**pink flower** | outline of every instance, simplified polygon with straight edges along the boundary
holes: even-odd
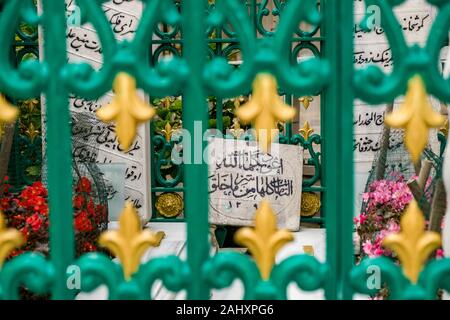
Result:
[[[443,249],[437,249],[436,252],[436,258],[440,259],[443,258],[444,258],[444,253]]]
[[[364,202],[368,202],[368,201],[370,198],[370,194],[371,193],[367,192],[363,194],[362,197],[362,198]]]
[[[388,225],[388,228],[387,229],[389,233],[396,233],[400,232],[400,228],[399,224],[398,224],[394,221],[390,221]]]
[[[368,192],[363,194],[363,200],[367,205],[367,210],[371,211],[377,208],[382,208],[397,213],[401,213],[412,199],[412,195],[403,179],[397,178],[397,180],[378,180],[373,182],[369,187]]]
[[[360,224],[364,224],[366,222],[367,218],[364,214],[362,214],[359,216],[359,220]]]
[[[383,250],[381,248],[381,244],[377,243],[378,242],[372,243],[369,241],[371,240],[366,240],[363,245],[363,249],[364,253],[368,255],[370,257],[375,257],[379,256],[383,254]]]
[[[372,257],[375,257],[383,255],[383,253],[384,253],[382,248],[380,247],[378,247],[374,249],[373,252]]]
[[[364,214],[360,214],[359,216],[354,218],[353,221],[354,219],[354,224],[359,225],[357,224],[361,225],[365,223],[367,219],[366,215]]]
[[[365,254],[370,255],[372,250],[372,245],[369,240],[366,240],[363,245],[363,250]]]

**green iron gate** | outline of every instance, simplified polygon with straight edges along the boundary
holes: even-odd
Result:
[[[172,150],[181,144],[177,135],[178,129],[182,127],[182,118],[181,114],[182,104],[180,97],[165,97],[161,99],[156,99],[151,102],[159,106],[157,120],[152,122],[152,217],[152,221],[177,222],[185,221],[181,204],[182,199],[180,195],[184,192],[183,181],[183,165],[176,165],[171,160]],[[319,147],[322,141],[320,134],[315,132],[307,121],[296,134],[293,125],[290,121],[284,124],[283,132],[279,135],[279,142],[285,144],[301,145],[307,152],[307,163],[312,169],[312,175],[303,181],[302,191],[309,194],[313,193],[312,199],[316,204],[315,209],[301,220],[307,222],[324,224],[325,210],[321,210],[319,215],[320,202],[318,194],[325,192],[325,187],[320,180],[322,172]],[[225,23],[217,26],[209,24],[206,31],[207,39],[207,60],[220,58],[230,60],[230,64],[239,64],[241,45],[232,24]],[[229,114],[233,112],[235,107],[244,103],[246,99],[242,96],[226,101],[220,96],[208,97],[208,103],[214,105],[210,107],[209,118],[209,127],[214,128],[227,138],[234,139],[238,138],[234,130],[241,130],[241,122],[236,126],[234,117],[230,118]],[[286,3],[282,1],[275,1],[270,9],[270,1],[247,0],[243,2],[246,7],[248,18],[251,24],[253,38],[270,38],[273,34],[272,26],[266,22],[267,17],[278,18]],[[153,38],[150,61],[153,65],[166,56],[174,55],[178,57],[182,55],[183,32],[179,23],[172,26],[164,24],[157,27]],[[292,46],[288,58],[296,64],[300,54],[305,52],[311,56],[320,57],[324,39],[321,33],[322,21],[314,25],[306,25],[296,28],[290,40]],[[284,91],[279,87],[279,92],[290,105],[296,100],[302,104],[306,110],[314,99],[312,95],[299,97]],[[205,11],[208,16],[215,13],[216,8],[215,1],[209,1]],[[176,7],[179,11],[182,3],[175,1]],[[239,93],[247,96],[250,92],[244,90]],[[322,104],[320,113],[324,113],[324,104]],[[244,138],[252,138],[250,133]]]
[[[385,75],[375,66],[358,72],[353,69],[353,0],[322,0],[322,11],[318,11],[315,0],[278,1],[281,19],[276,32],[255,38],[252,19],[241,0],[217,0],[213,12],[206,16],[208,1],[182,0],[180,14],[173,1],[144,0],[145,7],[139,27],[132,42],[117,43],[101,8],[102,0],[77,0],[84,19],[93,24],[101,40],[104,60],[102,70],[96,71],[87,65],[68,63],[66,51],[66,18],[64,1],[42,0],[42,13],[38,16],[26,0],[2,0],[3,12],[0,17],[0,92],[16,99],[26,99],[44,94],[46,98],[48,183],[50,207],[50,259],[34,253],[26,253],[5,262],[11,250],[21,245],[23,239],[16,230],[6,229],[4,221],[0,218],[0,298],[15,299],[22,284],[35,293],[51,293],[53,299],[71,299],[76,294],[67,287],[67,267],[77,265],[81,270],[82,291],[89,291],[101,284],[108,286],[110,299],[149,299],[151,286],[159,278],[170,291],[187,290],[189,299],[207,299],[211,289],[228,287],[235,278],[243,281],[246,299],[285,299],[288,285],[293,282],[306,291],[324,288],[327,299],[351,299],[355,292],[369,293],[367,268],[377,266],[394,299],[434,299],[439,288],[450,290],[450,259],[428,262],[428,257],[440,242],[439,235],[424,231],[422,215],[414,201],[404,215],[401,232],[387,239],[385,244],[397,252],[402,265],[397,265],[387,258],[368,259],[354,267],[352,235],[353,201],[352,179],[353,167],[353,98],[358,97],[372,104],[392,102],[395,98],[407,92],[406,104],[386,120],[390,125],[406,129],[405,139],[413,160],[417,159],[425,145],[428,128],[441,125],[442,119],[431,111],[426,101],[426,91],[445,102],[450,102],[449,80],[441,77],[437,64],[440,49],[445,42],[450,25],[450,2],[443,0],[428,0],[440,10],[425,48],[407,45],[392,10],[401,0],[367,0],[366,5],[377,5],[382,11],[382,24],[392,48],[395,65],[393,74]],[[208,121],[207,96],[235,97],[253,90],[252,101],[237,113],[242,120],[253,123],[258,133],[292,117],[292,113],[278,98],[276,81],[282,91],[298,97],[322,92],[326,112],[322,117],[322,182],[325,187],[324,208],[327,213],[327,254],[325,264],[308,255],[297,255],[275,264],[274,255],[292,236],[288,231],[277,230],[269,202],[262,203],[256,215],[256,227],[240,229],[236,239],[249,248],[253,258],[239,253],[221,253],[210,257],[208,214],[207,164],[187,164],[183,166],[188,255],[186,261],[174,256],[153,259],[140,266],[139,261],[145,249],[158,243],[158,236],[148,231],[141,231],[137,215],[131,204],[126,204],[120,222],[120,229],[104,233],[98,241],[120,259],[120,265],[99,253],[86,254],[75,261],[72,204],[71,155],[68,99],[69,93],[88,99],[98,98],[114,87],[116,96],[111,104],[100,109],[97,116],[105,121],[115,121],[120,143],[126,148],[133,140],[137,123],[149,121],[156,111],[136,96],[137,87],[154,97],[183,95],[183,127],[193,134],[195,121],[200,121],[206,131]],[[26,62],[16,68],[11,65],[8,52],[20,19],[43,27],[44,47],[41,62]],[[148,58],[154,28],[161,19],[169,25],[180,23],[183,33],[183,53],[181,57],[152,65]],[[245,62],[236,71],[221,58],[207,59],[208,42],[206,34],[208,28],[222,26],[227,23],[232,26]],[[313,59],[296,64],[289,56],[293,35],[302,21],[316,26],[322,19],[323,59]],[[15,115],[14,107],[3,101],[0,107],[0,121],[12,121]],[[259,139],[264,147],[269,142]]]

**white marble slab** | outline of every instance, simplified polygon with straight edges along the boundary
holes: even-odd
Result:
[[[77,118],[78,114],[91,115],[92,125],[83,122],[83,127],[90,128],[86,131],[72,129],[73,136],[79,147],[73,149],[73,156],[76,160],[82,154],[96,152],[93,161],[101,164],[120,163],[126,165],[126,171],[123,180],[125,187],[124,199],[118,199],[122,202],[128,200],[134,204],[142,217],[147,218],[151,217],[150,177],[151,167],[150,154],[150,132],[149,125],[140,125],[137,130],[137,137],[128,151],[121,150],[115,132],[115,124],[106,125],[95,117],[95,111],[100,107],[110,102],[112,98],[112,91],[97,99],[92,101],[72,96],[69,101],[69,108],[73,117]],[[102,69],[103,54],[100,40],[94,26],[88,21],[82,25],[76,25],[81,21],[69,18],[82,11],[75,0],[66,0],[68,23],[66,32],[68,61],[72,63],[87,63],[97,70]],[[143,9],[143,3],[138,0],[116,1],[112,0],[102,4],[103,11],[110,24],[113,35],[119,41],[132,40],[136,32]],[[42,102],[43,135],[45,135],[45,98],[43,95]],[[40,32],[40,51],[42,51],[44,41]],[[45,138],[42,149],[45,156]],[[40,8],[40,0],[38,2]]]
[[[261,151],[257,142],[230,139],[212,138],[209,142],[208,149],[210,202],[209,207],[209,220],[212,225],[254,226],[254,216],[257,209],[263,199],[270,201],[271,206],[276,215],[277,224],[281,228],[298,231],[300,223],[300,209],[302,186],[302,174],[303,166],[299,166],[303,161],[303,148],[298,146],[277,144],[273,144],[269,154]]]

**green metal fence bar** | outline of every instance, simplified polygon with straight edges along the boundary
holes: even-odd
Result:
[[[184,1],[182,9],[184,42],[183,55],[187,62],[190,75],[183,92],[183,127],[190,132],[191,157],[184,170],[184,185],[185,189],[184,198],[187,221],[187,246],[188,262],[191,272],[191,277],[188,289],[188,299],[209,299],[209,290],[204,281],[203,272],[203,265],[208,258],[210,249],[208,236],[209,232],[208,215],[209,206],[208,195],[208,168],[206,163],[203,159],[203,151],[206,146],[206,141],[203,141],[203,133],[207,130],[209,117],[206,102],[206,95],[203,85],[203,72],[206,59],[206,43],[204,33],[206,26],[205,4],[201,1]]]
[[[72,197],[71,144],[70,115],[68,105],[68,92],[64,83],[61,79],[61,73],[67,63],[66,46],[66,24],[65,5],[63,1],[43,0],[43,12],[45,12],[43,21],[44,37],[44,58],[47,65],[49,77],[45,90],[46,104],[46,151],[48,176],[49,208],[51,220],[50,229],[50,255],[55,271],[54,283],[52,287],[52,299],[71,299],[74,293],[69,291],[66,281],[66,271],[69,265],[73,263],[74,255],[74,241]]]
[[[228,55],[236,50],[240,51],[242,46],[235,30],[224,23],[223,25],[215,26],[208,25],[206,34],[208,46],[208,59],[219,57],[229,59]],[[177,23],[176,25],[163,25],[162,30],[156,29],[156,38],[152,40],[152,55],[151,60],[155,65],[162,52],[171,52],[177,57],[183,49],[183,34],[180,27]],[[310,142],[302,140],[299,134],[292,131],[292,123],[287,121],[285,133],[280,136],[280,143],[301,145],[309,152],[312,159],[308,162],[317,170],[313,177],[302,182],[305,193],[313,185],[321,180],[320,157],[314,151],[320,144],[320,136],[314,135]],[[289,39],[293,46],[282,55],[288,57],[293,65],[297,64],[298,55],[302,49],[310,50],[314,56],[321,56],[321,52],[312,41],[322,42],[326,39],[319,35],[321,23],[304,32],[297,26],[294,36]],[[247,13],[252,29],[252,35],[260,41],[272,37],[274,33],[261,24],[262,16],[269,14],[267,7],[270,2],[252,0],[240,3],[247,8]],[[152,178],[157,186],[153,185],[152,191],[153,205],[153,211],[152,221],[163,219],[155,206],[155,204],[159,197],[158,192],[184,192],[175,185],[183,182],[182,178],[178,180],[176,184],[165,178],[155,179],[155,175],[162,173],[161,162],[152,162]],[[218,93],[219,97],[211,97],[216,101],[216,128],[223,133],[225,127],[222,113],[224,101]],[[206,6],[207,16],[213,15],[218,11],[217,7],[219,2],[210,1]],[[286,5],[285,3],[277,2],[272,14],[281,16]],[[292,104],[295,97],[290,94],[285,94],[280,87],[280,95],[286,95],[287,104]],[[162,133],[154,130],[155,125],[151,125],[152,143],[156,140],[152,137],[162,135]],[[153,154],[152,158],[160,159],[159,150]],[[183,219],[170,217],[168,221],[183,221]],[[323,221],[325,210],[321,210],[321,217],[318,221]],[[242,90],[239,95],[249,95],[248,91]],[[317,187],[314,191],[323,192],[325,188]],[[172,147],[167,147],[166,151],[169,152],[176,143],[172,143]],[[170,162],[170,158],[165,158],[165,166]],[[178,8],[181,12],[180,3],[176,2]],[[183,164],[178,169],[183,170]],[[314,92],[315,95],[321,92]],[[176,166],[172,163],[172,168]]]
[[[444,78],[439,68],[441,51],[447,42],[450,25],[450,1],[429,0],[428,3],[437,7],[438,13],[434,19],[425,46],[420,46],[416,43],[410,44],[406,41],[402,29],[398,27],[398,21],[394,9],[405,1],[365,0],[367,6],[374,5],[379,8],[382,16],[381,24],[391,48],[394,64],[393,71],[387,75],[377,66],[372,65],[362,70],[354,71],[353,88],[357,97],[370,104],[390,103],[403,95],[407,96],[403,105],[386,120],[387,124],[405,129],[405,143],[413,134],[415,143],[406,143],[407,148],[413,161],[424,151],[419,140],[426,143],[429,128],[438,126],[440,121],[445,120],[429,106],[428,95],[432,95],[444,103],[450,101],[450,80]],[[402,240],[396,242],[391,239],[384,239],[384,245],[398,254],[402,262],[400,266],[387,257],[366,258],[350,272],[349,279],[355,292],[374,294],[376,290],[372,290],[364,283],[367,279],[367,267],[378,268],[382,283],[386,283],[391,299],[436,299],[438,289],[450,290],[448,275],[450,268],[450,258],[434,260],[431,253],[440,245],[440,235],[424,231],[425,221],[416,201],[413,200],[402,218],[402,232],[395,235]],[[407,242],[413,232],[417,238],[416,243]],[[401,251],[402,248],[408,248],[408,255]],[[407,121],[398,123],[401,117]],[[411,125],[413,117],[417,122]]]
[[[34,182],[27,174],[26,170],[31,166],[41,166],[42,162],[42,137],[31,137],[20,134],[20,121],[16,122],[15,130],[8,169],[9,182],[12,192],[17,192],[21,190],[26,186]],[[27,25],[21,24],[17,28],[14,40],[10,48],[10,54],[11,64],[16,67],[25,60],[32,58],[38,60],[39,56],[38,36],[37,27],[31,27]],[[14,105],[20,101],[13,101]],[[0,12],[4,8],[0,7]]]
[[[353,23],[353,0],[332,1],[327,0],[323,12],[325,23],[323,32],[327,39],[324,45],[325,57],[330,64],[331,74],[330,82],[324,93],[324,103],[326,109],[322,116],[323,157],[322,164],[327,191],[324,196],[324,206],[327,213],[327,221],[326,225],[327,235],[326,245],[327,251],[327,262],[331,271],[326,287],[326,299],[348,299],[352,297],[347,282],[347,275],[352,266],[353,252],[352,232],[353,228],[353,150],[352,146],[353,136],[353,95],[352,91],[353,57],[353,37],[352,33]]]
[[[9,48],[0,47],[0,91],[17,99],[35,97],[43,93],[46,98],[46,149],[50,211],[50,259],[35,253],[26,253],[0,264],[0,299],[17,299],[19,286],[25,286],[35,293],[51,293],[53,299],[72,299],[75,293],[68,290],[66,270],[69,265],[77,263],[82,273],[81,290],[90,292],[100,285],[107,285],[110,299],[150,299],[152,285],[159,279],[169,291],[178,292],[187,289],[188,299],[209,299],[211,289],[227,289],[237,278],[243,282],[245,299],[287,299],[287,287],[292,283],[309,292],[324,288],[326,299],[351,299],[354,292],[371,293],[366,284],[368,266],[378,266],[395,299],[434,299],[439,288],[450,290],[449,274],[450,259],[432,260],[411,275],[405,266],[422,258],[410,257],[399,266],[387,258],[365,259],[357,266],[353,266],[353,100],[355,96],[371,103],[390,102],[404,93],[409,80],[422,78],[427,91],[443,101],[450,102],[449,80],[442,78],[435,65],[450,25],[450,2],[439,0],[430,0],[439,10],[426,47],[408,46],[404,41],[392,9],[403,1],[367,0],[367,4],[378,4],[384,13],[383,26],[393,49],[396,67],[391,75],[386,76],[372,68],[362,71],[353,70],[353,0],[323,0],[321,6],[324,22],[320,37],[325,39],[323,58],[296,63],[285,53],[292,49],[292,34],[302,34],[297,29],[301,20],[317,26],[321,18],[314,0],[276,2],[273,14],[282,16],[276,32],[265,30],[262,22],[267,1],[243,3],[237,0],[222,0],[214,15],[208,16],[207,1],[183,1],[181,10],[182,56],[163,66],[154,56],[150,64],[147,53],[152,43],[152,34],[160,18],[175,24],[180,16],[177,5],[170,1],[147,0],[139,28],[132,42],[117,43],[101,8],[101,1],[79,0],[80,6],[98,32],[104,54],[103,69],[96,71],[79,64],[67,63],[65,28],[65,6],[63,1],[43,0],[43,13],[39,20],[20,0],[6,1],[0,17],[0,40],[5,43],[12,40],[21,15],[43,27],[44,53],[40,63],[22,64],[17,68],[11,64]],[[133,231],[124,235],[117,231],[109,230],[110,239],[120,239],[114,252],[120,259],[121,265],[99,252],[85,254],[74,262],[74,232],[72,222],[72,194],[71,152],[68,99],[69,92],[88,99],[97,98],[109,91],[113,80],[119,72],[150,95],[155,97],[183,95],[183,127],[189,131],[191,137],[183,136],[192,153],[185,153],[184,186],[179,187],[180,180],[165,181],[163,175],[152,177],[152,192],[183,192],[187,226],[187,259],[171,256],[152,259],[140,265],[135,236],[142,235],[147,246],[156,244],[154,236],[150,231],[140,232],[138,215],[127,205],[121,225],[130,223]],[[248,93],[255,77],[261,80],[261,75],[272,82],[276,79],[281,91],[299,95],[323,93],[321,112],[322,137],[314,134],[307,139],[288,131],[283,143],[302,144],[311,153],[311,163],[319,172],[303,183],[306,191],[323,192],[324,209],[327,213],[326,261],[322,263],[315,258],[304,254],[291,256],[282,262],[273,263],[279,245],[265,246],[279,240],[283,243],[291,238],[291,234],[276,229],[276,219],[265,204],[256,227],[237,238],[252,251],[253,257],[235,252],[222,252],[210,257],[208,213],[208,168],[202,156],[206,145],[202,135],[208,128],[207,95],[214,95],[225,99]],[[239,70],[230,68],[225,60],[207,56],[211,52],[205,32],[209,19],[215,28],[238,40],[244,61]],[[169,150],[174,145],[160,136],[154,136],[151,142]],[[420,222],[422,216],[415,206],[405,214]],[[321,144],[322,158],[311,147]],[[420,103],[427,99],[419,82],[422,93]],[[439,240],[436,235],[431,240],[435,246]],[[323,186],[314,186],[320,177]],[[0,237],[0,246],[5,246],[5,240]],[[255,10],[248,15],[248,5]],[[313,218],[306,221],[324,222]],[[228,19],[233,30],[226,25]],[[422,132],[430,126],[422,126]],[[221,44],[220,52],[226,51]]]

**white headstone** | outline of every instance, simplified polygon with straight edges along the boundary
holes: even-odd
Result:
[[[125,187],[125,200],[129,200],[137,207],[142,218],[147,218],[151,216],[150,195],[151,190],[150,183],[150,134],[149,125],[143,125],[139,127],[136,139],[129,150],[125,152],[121,150],[114,132],[114,124],[106,124],[96,119],[97,123],[87,132],[75,132],[74,137],[79,142],[85,140],[87,147],[96,148],[96,161],[100,164],[109,164],[120,163],[126,166],[123,182]],[[102,67],[102,48],[95,29],[90,22],[83,25],[76,25],[79,21],[77,15],[83,10],[76,6],[76,1],[66,0],[68,21],[67,36],[68,57],[70,62],[81,62],[88,63],[97,70]],[[142,2],[137,0],[117,1],[113,0],[104,3],[102,7],[106,17],[111,24],[112,31],[118,41],[129,40],[133,38],[138,26],[143,7]],[[102,106],[110,102],[112,97],[111,92],[94,101],[88,101],[82,98],[71,97],[69,105],[72,114],[91,114],[95,120],[95,111]]]
[[[356,99],[354,110],[354,150],[355,172],[355,215],[360,212],[362,197],[375,154],[380,148],[379,142],[384,125],[385,104],[372,106]],[[372,6],[366,9],[364,1],[355,1],[355,16],[354,39],[355,43],[354,56],[355,69],[365,68],[368,64],[378,65],[387,74],[392,72],[395,62],[392,57],[390,45],[386,37],[384,29],[379,25],[384,16],[378,12],[379,8]],[[408,0],[394,10],[401,29],[408,44],[417,43],[421,45],[425,44],[436,13],[436,9],[424,0]],[[370,32],[366,32],[361,29],[359,24],[367,10],[370,14],[372,23]],[[430,137],[430,144],[434,151],[438,151],[438,145],[436,131],[432,130]],[[429,99],[434,108],[439,111],[440,107],[439,100]],[[398,107],[403,101],[402,97],[395,100],[394,108]]]
[[[300,146],[272,144],[271,154],[266,154],[260,150],[257,143],[240,140],[213,138],[208,145],[209,175],[210,209],[210,223],[219,225],[254,226],[254,214],[263,198],[268,199],[277,217],[277,223],[280,228],[287,228],[291,230],[298,230],[299,226],[302,183],[302,176],[303,150]]]

